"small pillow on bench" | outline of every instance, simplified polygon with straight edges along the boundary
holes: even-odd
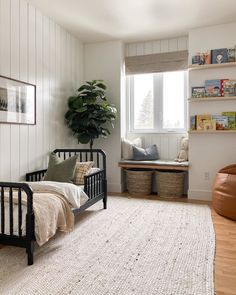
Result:
[[[133,160],[139,161],[152,160],[158,160],[159,158],[158,150],[156,145],[155,144],[145,149],[134,146],[133,147]]]
[[[141,138],[137,138],[133,140],[132,141],[124,138],[122,140],[122,158],[126,160],[132,160],[133,158],[133,146],[140,147],[142,146],[142,142]]]

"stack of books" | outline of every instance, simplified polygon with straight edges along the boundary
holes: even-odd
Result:
[[[206,131],[221,130],[236,130],[236,112],[224,112],[220,115],[207,115],[209,114],[203,115],[199,115],[191,116],[190,119],[190,130]]]

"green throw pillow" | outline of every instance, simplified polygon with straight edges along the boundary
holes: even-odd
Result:
[[[68,182],[72,183],[74,178],[74,174],[76,166],[77,159],[78,155],[69,158],[65,160],[60,159],[55,153],[51,153],[49,160],[48,168],[46,173],[44,177],[44,181],[51,181],[64,182]]]

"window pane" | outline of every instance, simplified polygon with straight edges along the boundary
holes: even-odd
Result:
[[[134,129],[153,129],[154,127],[153,112],[153,74],[144,74],[140,75],[135,75],[134,78]]]
[[[184,97],[185,93],[184,88],[185,87],[184,82],[184,71],[180,71],[176,72],[169,72],[163,73],[163,128],[170,129],[184,129],[184,102],[185,104]]]

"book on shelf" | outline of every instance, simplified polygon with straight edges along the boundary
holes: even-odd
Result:
[[[227,116],[228,118],[228,129],[231,130],[236,130],[236,112],[222,112],[222,116]]]
[[[218,64],[227,63],[228,61],[228,49],[226,48],[222,48],[218,49],[215,49],[211,50],[211,63],[214,64]]]
[[[194,115],[195,116],[190,116],[190,130],[196,130],[196,116]]]
[[[216,130],[228,130],[228,118],[227,116],[217,115],[212,115],[212,119],[216,121]]]
[[[207,120],[211,120],[212,118],[212,116],[210,115],[196,115],[196,130],[204,130],[204,121]]]
[[[205,86],[206,96],[209,97],[219,97],[224,96],[224,81],[226,81],[229,79],[213,79],[211,80],[206,80],[205,82]]]
[[[192,93],[191,97],[194,98],[199,98],[204,97],[206,96],[205,87],[203,86],[195,86],[197,87],[192,87]]]
[[[203,130],[205,131],[209,131],[216,130],[216,120],[212,119],[210,120],[204,120],[203,123]]]
[[[236,51],[235,48],[228,48],[228,62],[235,62],[236,59],[235,58]]]
[[[225,97],[227,97],[236,96],[236,80],[225,80],[223,83],[223,92]]]

